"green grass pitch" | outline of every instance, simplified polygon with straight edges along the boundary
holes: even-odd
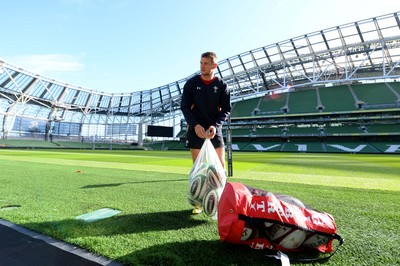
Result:
[[[251,249],[246,246],[228,245],[219,241],[217,222],[203,214],[191,216],[191,208],[187,201],[188,177],[192,165],[189,151],[142,151],[56,150],[14,150],[2,149],[0,153],[0,208],[19,204],[20,208],[0,210],[0,218],[10,221],[19,225],[65,241],[128,265],[280,265],[279,261],[265,257],[265,251]],[[255,153],[235,152],[233,156],[234,163],[233,168],[234,176],[228,180],[239,182],[272,192],[292,195],[317,209],[332,214],[337,224],[338,233],[346,240],[339,250],[325,265],[400,265],[400,208],[400,155],[267,153]],[[120,214],[107,219],[88,223],[74,219],[75,217],[101,208],[112,208],[121,210]]]

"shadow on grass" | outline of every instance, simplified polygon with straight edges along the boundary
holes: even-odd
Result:
[[[188,182],[188,179],[186,178],[184,179],[166,180],[157,180],[145,181],[131,182],[115,183],[103,184],[99,184],[89,185],[81,187],[83,189],[101,188],[106,187],[115,187],[128,184],[134,184],[153,183],[157,183],[172,182],[176,182],[181,181]]]
[[[120,262],[127,265],[173,265],[177,266],[184,265],[205,265],[209,266],[214,265],[281,265],[280,261],[270,257],[266,257],[268,250],[255,250],[243,245],[234,245],[225,243],[218,241],[194,240],[196,241],[184,242],[176,242],[160,245],[156,245],[137,251],[131,253],[116,259]]]
[[[90,236],[108,236],[121,234],[140,233],[159,231],[174,230],[195,227],[209,222],[210,221],[195,219],[187,209],[182,211],[159,212],[153,213],[145,213],[120,215],[105,219],[92,222],[87,222],[80,220],[73,219],[38,223],[27,223],[22,226],[38,231],[56,238],[61,239]]]

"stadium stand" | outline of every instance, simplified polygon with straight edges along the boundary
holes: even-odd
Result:
[[[282,151],[291,152],[300,152],[304,153],[309,152],[313,152],[317,153],[322,152],[326,152],[326,150],[323,143],[315,142],[311,141],[307,141],[305,142],[287,142],[283,144],[283,146]]]
[[[326,142],[326,147],[328,152],[336,153],[336,152],[357,153],[378,153],[379,151],[371,145],[369,143],[363,142],[359,142],[353,141],[355,142]]]
[[[266,95],[262,97],[260,103],[258,107],[260,111],[259,113],[258,111],[258,115],[269,114],[280,114],[284,113],[285,108],[287,100],[286,98],[287,94],[282,94],[272,93]]]
[[[376,134],[399,134],[400,130],[400,124],[371,124],[366,127],[366,131],[367,133]]]
[[[280,151],[281,149],[281,143],[274,142],[256,141],[258,142],[253,142],[244,147],[243,151],[255,151],[259,152],[270,151]],[[233,150],[237,150],[239,149],[235,149]]]
[[[317,97],[316,89],[314,88],[309,88],[299,91],[297,91],[289,92],[287,96],[288,100],[288,108],[287,112],[290,113],[315,113],[318,109],[318,102],[320,102]]]
[[[321,105],[323,106],[323,112],[337,112],[354,111],[358,109],[354,98],[347,86],[341,85],[343,86],[331,87],[325,87],[319,88],[319,92],[321,101]]]
[[[337,26],[306,34],[259,48],[219,61],[216,75],[224,79],[231,91],[233,107],[229,126],[232,131],[233,151],[336,152],[355,152],[400,154],[400,20],[399,11],[394,13]],[[183,87],[187,80],[199,72],[188,77],[154,89],[129,93],[108,93],[73,85],[42,76],[0,60],[0,148],[46,148],[103,149],[185,149],[186,125],[180,110],[180,101]],[[174,127],[175,137],[155,137],[145,131],[150,125]],[[228,132],[226,124],[222,132]]]
[[[249,116],[254,115],[254,111],[257,110],[260,100],[259,98],[253,98],[255,99],[250,99],[235,103],[236,104],[233,104],[232,114],[230,115],[234,116],[239,115]]]
[[[394,82],[384,83],[345,85],[332,86],[328,87],[308,88],[282,93],[277,98],[286,99],[287,109],[285,113],[278,114],[278,109],[270,109],[269,115],[265,115],[264,109],[259,108],[260,112],[249,117],[247,112],[241,115],[242,105],[236,104],[233,108],[240,107],[232,118],[232,132],[233,142],[237,151],[274,151],[297,152],[334,152],[357,153],[386,153],[390,152],[399,153],[396,142],[390,146],[380,144],[379,140],[384,141],[400,140],[400,132],[398,100],[395,89],[390,88],[398,88],[398,84]],[[259,97],[252,102],[252,108],[259,99],[272,99],[268,97]],[[250,145],[245,145],[245,140],[251,140]],[[247,101],[240,104],[247,104],[251,101]]]

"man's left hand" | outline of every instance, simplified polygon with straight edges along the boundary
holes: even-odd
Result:
[[[210,126],[206,132],[206,137],[210,139],[213,139],[216,134],[216,127],[214,126]]]

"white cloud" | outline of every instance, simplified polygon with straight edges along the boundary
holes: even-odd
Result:
[[[81,61],[80,57],[64,54],[44,54],[40,55],[39,54],[35,55],[21,55],[9,57],[9,63],[16,66],[21,67],[31,72],[37,73],[42,75],[57,72],[75,72],[83,70],[84,65]]]

